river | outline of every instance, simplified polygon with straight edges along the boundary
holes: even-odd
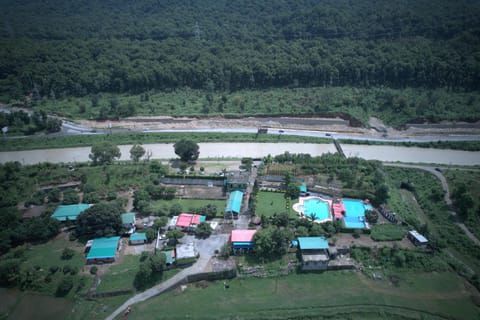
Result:
[[[397,161],[415,163],[434,163],[446,165],[480,165],[480,152],[476,152],[442,149],[432,149],[413,147],[365,145],[351,145],[343,144],[342,147],[347,157],[357,156],[367,159],[393,162]],[[313,156],[319,156],[325,153],[332,153],[337,152],[333,144],[287,143],[199,143],[201,158],[237,158],[246,157],[259,158],[270,154],[274,156],[285,152],[296,153],[307,153]],[[55,163],[82,162],[89,161],[90,147],[78,147],[76,148],[50,149],[6,152],[0,152],[0,163],[11,161],[18,161],[23,164],[34,164],[42,162],[50,162]],[[172,144],[145,144],[144,148],[152,154],[151,159],[169,159],[176,158]],[[129,151],[132,145],[119,146],[121,153],[121,160],[128,160],[130,155]]]

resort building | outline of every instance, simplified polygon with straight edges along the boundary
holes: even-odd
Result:
[[[408,239],[410,239],[415,246],[420,246],[425,245],[428,243],[428,239],[427,239],[422,235],[415,230],[411,230],[413,231],[409,231],[407,235]]]
[[[191,231],[195,229],[201,222],[205,222],[206,218],[205,216],[194,214],[181,213],[176,220],[175,227],[182,230],[187,231]]]
[[[87,256],[87,264],[110,263],[115,261],[115,256],[119,246],[120,241],[120,237],[116,236],[116,237],[105,238],[101,238],[93,239],[90,249]]]
[[[134,233],[130,235],[129,241],[130,245],[137,245],[144,244],[147,242],[147,238],[145,233]]]
[[[298,246],[300,250],[301,257],[302,263],[302,270],[327,270],[329,260],[330,260],[328,251],[329,247],[328,242],[324,237],[298,237]]]
[[[166,259],[166,266],[170,266],[174,264],[176,259],[175,252],[175,250],[171,250],[167,251],[160,251],[165,255]]]
[[[232,230],[230,237],[230,242],[234,253],[241,253],[249,250],[253,248],[254,244],[254,240],[253,239],[256,232],[256,230]]]
[[[123,227],[127,230],[126,234],[133,234],[135,231],[135,214],[130,212],[131,213],[127,213],[121,214],[121,219]]]
[[[54,212],[51,217],[61,222],[70,221],[75,221],[80,214],[84,211],[90,207],[90,204],[75,204],[71,205],[62,205],[58,206]]]
[[[225,212],[225,219],[237,219],[239,214],[240,214],[243,198],[243,192],[237,190],[232,192],[231,192],[228,200],[227,205]]]

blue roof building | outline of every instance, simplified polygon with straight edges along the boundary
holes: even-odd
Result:
[[[225,218],[237,218],[239,213],[240,213],[243,199],[243,192],[237,190],[232,192],[231,192],[228,200],[226,209],[225,214]]]
[[[115,255],[118,248],[120,237],[116,236],[117,237],[103,238],[98,238],[93,240],[91,247],[87,256],[87,263],[110,262],[115,261]]]
[[[52,215],[51,217],[59,221],[63,222],[68,220],[71,221],[75,221],[80,214],[84,211],[90,207],[90,204],[74,204],[72,205],[61,205],[57,207],[55,211]]]
[[[129,240],[130,244],[134,245],[137,244],[143,244],[148,241],[145,233],[133,233],[132,235],[131,233]]]
[[[325,237],[298,237],[298,245],[301,251],[302,261],[302,270],[326,270],[330,259],[328,251],[329,247],[328,242]]]

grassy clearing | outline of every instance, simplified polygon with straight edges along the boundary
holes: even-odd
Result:
[[[390,224],[383,224],[381,225],[373,225],[371,229],[371,238],[376,241],[395,241],[403,239],[406,233],[405,228],[398,225]]]
[[[25,256],[26,260],[22,263],[21,268],[24,272],[32,272],[32,270],[36,270],[33,274],[33,279],[45,279],[37,285],[33,282],[33,286],[37,288],[39,292],[46,293],[54,295],[60,281],[65,274],[69,275],[71,272],[62,272],[66,267],[75,270],[73,277],[73,289],[69,292],[68,297],[72,297],[77,293],[87,291],[90,280],[90,277],[78,274],[83,268],[85,264],[85,257],[83,254],[83,245],[73,242],[62,240],[53,240],[46,243],[28,247]],[[68,259],[61,259],[62,253],[65,248],[70,248],[74,250],[73,258]],[[49,270],[53,267],[58,267],[58,270],[52,274]],[[47,278],[51,279],[50,281],[44,280]],[[30,281],[40,281],[38,280],[28,280]]]
[[[117,296],[92,300],[88,300],[83,298],[76,299],[73,307],[70,313],[67,318],[73,320],[91,320],[104,319],[118,307],[132,296],[126,295],[120,295],[122,296]],[[66,319],[58,317],[57,319]],[[52,318],[48,320],[53,320],[56,318]]]
[[[287,210],[286,205],[286,201],[284,197],[284,192],[274,192],[260,191],[257,196],[256,213],[257,217],[263,215],[267,217],[272,216],[276,213],[288,212],[291,218],[296,218],[297,216],[296,212],[290,206]],[[291,205],[295,202],[292,200]]]
[[[140,265],[140,255],[125,255],[122,263],[111,266],[107,272],[102,276],[102,280],[101,284],[97,287],[97,292],[107,292],[121,290],[129,290],[134,289],[133,283],[135,276],[139,269]],[[162,277],[158,280],[164,281],[172,276],[178,272],[178,270],[168,270],[163,272]]]
[[[409,274],[406,281],[401,281],[399,287],[393,287],[386,281],[380,283],[360,278],[364,276],[351,272],[328,272],[316,274],[300,274],[283,277],[256,279],[251,278],[235,279],[229,282],[231,288],[225,292],[222,281],[210,283],[208,288],[202,289],[191,285],[183,292],[175,291],[136,305],[128,319],[162,318],[177,319],[188,317],[194,319],[231,319],[236,318],[249,319],[272,318],[279,319],[291,318],[298,319],[310,316],[317,318],[330,315],[339,318],[355,317],[357,313],[378,316],[380,311],[389,319],[391,313],[395,316],[403,314],[403,318],[417,317],[438,315],[461,319],[473,318],[479,315],[479,310],[470,300],[468,295],[463,289],[461,281],[453,274],[428,274],[430,282],[422,280],[425,274]],[[449,283],[444,287],[437,285],[432,286],[432,283]]]
[[[479,199],[480,191],[480,172],[476,171],[469,171],[450,170],[443,172],[446,178],[449,185],[449,189],[451,193],[452,193],[462,185],[466,185],[466,194],[470,196],[473,201],[473,205],[469,210],[468,208],[467,214],[464,218],[464,223],[474,235],[478,238],[480,238],[480,197]]]
[[[193,212],[198,208],[203,207],[209,204],[215,206],[217,209],[216,217],[223,217],[225,211],[226,205],[226,200],[214,200],[192,199],[173,199],[171,200],[161,200],[153,201],[152,204],[155,210],[159,210],[165,212],[175,204],[179,204],[184,212],[189,212],[189,213]]]

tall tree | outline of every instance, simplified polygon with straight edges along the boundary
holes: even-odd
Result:
[[[134,144],[130,150],[130,157],[133,161],[138,162],[143,155],[144,157],[145,152],[146,152],[144,148],[140,145]]]
[[[97,237],[111,236],[118,235],[122,229],[122,224],[120,215],[123,211],[117,204],[105,203],[99,203],[89,208],[80,214],[77,218],[76,227],[77,225],[76,231],[79,236],[85,235]]]
[[[181,161],[187,162],[197,160],[199,156],[199,148],[198,144],[192,141],[183,139],[174,144],[174,149],[176,154],[180,157]]]
[[[106,164],[110,164],[117,158],[121,158],[121,153],[119,147],[111,143],[107,142],[102,142],[92,146],[91,151],[89,157],[93,162],[94,165],[101,164],[99,165]]]

